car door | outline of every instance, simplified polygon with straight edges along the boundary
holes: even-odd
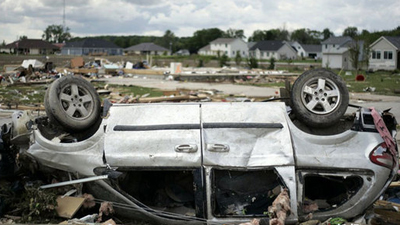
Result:
[[[201,109],[204,144],[203,152],[204,156],[204,165],[209,166],[240,167],[246,168],[251,167],[280,166],[293,166],[294,162],[292,145],[289,130],[286,121],[286,110],[284,104],[268,103],[231,103],[227,104],[203,104]]]
[[[110,108],[105,135],[104,149],[106,162],[111,166],[126,167],[173,167],[177,168],[182,167],[201,167],[200,132],[200,113],[198,104],[141,104],[127,106],[117,105]]]
[[[201,109],[202,134],[203,142],[203,164],[206,176],[207,196],[207,213],[208,219],[226,222],[234,218],[251,217],[257,216],[262,217],[266,215],[267,205],[273,203],[268,201],[272,192],[279,191],[284,187],[288,188],[290,193],[292,210],[296,211],[296,190],[293,147],[287,122],[288,117],[284,103],[245,103],[212,104],[214,103],[202,104]]]

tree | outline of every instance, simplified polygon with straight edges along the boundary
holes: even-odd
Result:
[[[52,24],[54,25],[49,25],[44,31],[42,38],[46,40],[47,41],[54,43],[61,43],[70,39],[71,39],[71,33],[70,35],[68,26],[64,31],[64,29],[62,25],[56,25]]]
[[[266,40],[266,36],[265,31],[259,30],[255,30],[253,33],[248,39],[249,42],[256,42],[264,40]]]
[[[364,43],[363,50],[363,63],[366,67],[367,69],[369,68],[371,49],[369,44]]]
[[[21,36],[20,35],[19,40],[25,40],[29,38],[25,35]]]
[[[298,29],[292,32],[291,36],[291,40],[293,41],[297,41],[302,44],[320,44],[320,39],[321,33],[318,31],[301,28],[303,29]]]
[[[352,64],[352,67],[356,69],[357,72],[359,69],[359,62],[360,50],[360,46],[358,41],[355,41],[350,45],[349,50],[349,57]]]
[[[343,36],[348,36],[354,39],[355,38],[358,36],[358,31],[357,27],[347,27],[343,32]]]
[[[227,55],[225,54],[223,54],[219,59],[219,63],[220,67],[226,66],[228,65],[227,63],[229,59]]]
[[[306,29],[304,28],[300,29],[298,29],[293,31],[291,35],[291,39],[292,41],[296,41],[302,44],[308,44],[308,40],[310,39],[309,35]]]
[[[289,32],[287,30],[283,29],[271,29],[266,31],[266,39],[264,40],[282,40],[287,41],[289,37]]]
[[[258,63],[256,58],[252,57],[248,59],[247,58],[247,63],[249,68],[251,69],[254,68],[258,68]]]
[[[1,46],[5,46],[6,44],[5,40],[4,39],[1,45]]]
[[[242,59],[241,54],[240,56],[240,51],[236,51],[235,62],[237,66],[240,66]]]
[[[323,40],[325,40],[329,38],[334,36],[334,33],[329,30],[329,28],[325,28],[322,32],[323,38]]]
[[[268,69],[272,70],[275,69],[275,61],[276,61],[274,57],[271,57],[270,59],[270,63]]]
[[[176,48],[175,44],[176,40],[175,34],[170,30],[167,30],[161,38],[156,43],[166,48],[172,50],[171,55],[173,51],[172,47]]]
[[[190,39],[188,46],[190,52],[192,53],[196,52],[201,48],[207,45],[212,41],[218,38],[219,38],[223,37],[224,33],[223,31],[217,28],[211,28],[209,29],[204,29],[196,31]]]
[[[231,38],[237,38],[244,39],[247,37],[244,35],[244,31],[242,29],[238,30],[230,28],[225,32],[224,37]]]
[[[289,36],[289,32],[287,30],[283,29],[272,29],[268,30],[258,30],[254,31],[252,36],[250,36],[248,41],[256,42],[264,40],[283,40],[287,41]]]

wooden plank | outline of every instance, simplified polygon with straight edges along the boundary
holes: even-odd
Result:
[[[163,75],[164,73],[164,71],[162,70],[144,69],[123,69],[124,73],[124,74],[145,75]]]
[[[397,182],[393,182],[388,186],[391,187],[400,187],[400,181],[395,181]]]
[[[74,215],[79,209],[85,200],[86,199],[81,197],[77,197],[63,196],[65,197],[59,196],[57,199],[57,203],[58,205],[56,209],[58,216],[63,218],[67,218],[69,219],[73,217]]]
[[[391,208],[396,207],[400,210],[400,204],[387,201],[381,200],[377,200],[374,204],[375,206],[379,206],[387,208]]]

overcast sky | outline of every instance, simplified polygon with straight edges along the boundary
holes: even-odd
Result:
[[[355,26],[360,31],[364,29],[371,31],[392,30],[400,25],[400,0],[394,0],[241,0],[65,0],[65,22],[71,33],[75,37],[103,35],[151,35],[162,36],[166,30],[170,30],[177,36],[192,36],[196,30],[216,27],[224,31],[230,28],[237,29],[243,29],[247,38],[257,29],[266,30],[278,28],[285,28],[290,31],[301,28],[321,31],[325,28],[329,28],[336,35],[341,35],[344,29],[349,26]],[[0,0],[0,41],[4,40],[9,43],[16,40],[19,36],[25,35],[29,38],[40,38],[47,26],[52,24],[61,25],[63,21],[64,0]]]

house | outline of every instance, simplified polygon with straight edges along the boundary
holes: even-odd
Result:
[[[209,55],[220,56],[224,55],[224,54],[230,58],[232,58],[236,57],[237,53],[239,53],[241,57],[247,57],[248,55],[248,50],[247,43],[242,40],[243,39],[237,38],[219,38],[209,43],[210,44],[200,49],[198,52],[199,55]]]
[[[400,69],[400,37],[382,36],[377,40],[369,46],[371,51],[369,65],[369,69],[376,70],[380,69],[385,70],[391,70]]]
[[[213,55],[213,51],[212,53],[210,44],[208,45],[207,45],[203,47],[198,50],[198,55]]]
[[[277,60],[293,59],[297,58],[297,53],[295,49],[287,42],[283,41],[271,40],[267,40],[265,41],[261,41],[257,42],[254,46],[250,48],[249,53],[251,57],[255,57],[257,59],[269,59],[274,58]]]
[[[358,45],[360,53],[358,60],[361,61],[363,57],[363,46],[364,42],[360,41],[356,42],[351,37],[345,36],[340,37],[331,37],[321,43],[322,45],[322,66],[331,68],[336,69],[343,69],[348,70],[355,69],[352,65],[351,59],[350,48],[353,46]]]
[[[321,59],[322,57],[322,49],[321,45],[320,45],[300,44],[300,43],[296,41],[294,42],[289,42],[289,43],[296,51],[298,56],[302,58]]]
[[[306,54],[304,49],[302,45],[303,44],[298,43],[300,42],[295,41],[293,42],[288,42],[292,47],[293,48],[296,50],[298,56],[301,57],[305,57]]]
[[[68,42],[62,47],[61,54],[64,55],[95,55],[93,56],[100,55],[122,55],[122,48],[121,48],[113,43],[105,40],[93,38],[88,38],[81,41],[72,42]]]
[[[128,55],[171,55],[171,51],[170,50],[163,47],[155,44],[153,43],[141,43],[124,49],[124,53]]]
[[[320,45],[308,45],[305,44],[301,45],[304,51],[304,57],[314,59],[321,59],[322,57],[322,46]]]
[[[23,55],[32,54],[44,54],[42,55],[48,54],[52,54],[55,52],[60,51],[58,47],[46,41],[39,39],[23,39],[11,43],[6,45],[2,47],[1,48],[0,52],[10,53],[15,54],[25,54]]]

